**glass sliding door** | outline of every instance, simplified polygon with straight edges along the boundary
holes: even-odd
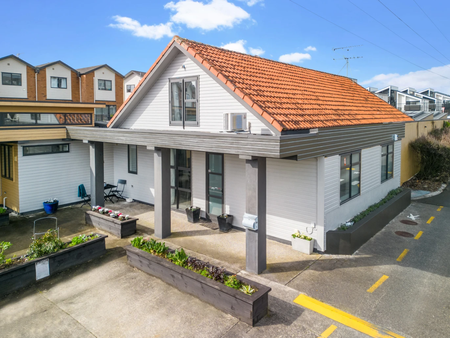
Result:
[[[171,149],[170,163],[171,167],[171,203],[174,208],[179,209],[188,208],[191,204],[191,151],[185,150]]]
[[[221,215],[223,212],[223,187],[224,183],[223,170],[224,165],[223,160],[223,154],[207,153],[207,203],[208,201],[207,211],[209,214],[216,215]]]

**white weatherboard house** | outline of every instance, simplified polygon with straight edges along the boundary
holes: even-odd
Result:
[[[155,205],[155,235],[161,238],[170,236],[171,208],[182,209],[190,205],[201,207],[204,215],[213,219],[225,212],[234,216],[233,226],[241,229],[244,213],[258,216],[258,231],[246,230],[247,270],[259,273],[266,268],[266,236],[288,241],[297,229],[315,238],[317,250],[325,251],[326,233],[382,198],[400,184],[400,142],[404,135],[404,123],[410,118],[360,86],[351,79],[235,52],[174,37],[106,128],[67,127],[71,139],[89,141],[91,146],[91,191],[94,205],[103,203],[103,153],[113,154],[114,179],[127,179],[125,196]]]

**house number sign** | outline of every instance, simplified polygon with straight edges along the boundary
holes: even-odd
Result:
[[[36,276],[36,280],[39,280],[49,276],[50,275],[49,266],[49,259],[46,259],[35,263]]]

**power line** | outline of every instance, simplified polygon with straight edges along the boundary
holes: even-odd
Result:
[[[374,46],[385,51],[386,52],[411,64],[417,67],[434,74],[444,78],[450,80],[450,78],[434,72],[421,66],[414,63],[378,45],[364,38],[333,22],[301,5],[296,2],[292,0],[289,0],[289,1],[316,16],[343,30],[355,36],[360,39],[361,39]]]
[[[352,1],[348,0],[348,2],[349,2],[361,11],[370,17],[388,30],[394,34],[398,37],[417,49],[421,51],[430,57],[437,61],[446,66],[449,66],[424,50],[407,40],[402,37],[394,31],[388,27],[371,15],[358,6],[354,3]]]
[[[439,28],[434,22],[427,14],[419,5],[415,0],[413,0],[415,3],[433,24],[439,31],[450,44],[450,40],[447,37]]]
[[[445,58],[450,61],[450,60],[430,43],[425,39],[410,26],[405,22],[390,9],[380,0],[377,1],[381,4],[397,18],[418,36],[428,44],[440,54]]]

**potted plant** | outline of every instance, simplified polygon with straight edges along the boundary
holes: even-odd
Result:
[[[293,249],[309,255],[313,252],[314,244],[314,239],[311,237],[301,234],[298,230],[296,233],[292,234],[293,239],[292,240],[292,247]]]
[[[190,207],[185,209],[188,220],[188,222],[195,223],[199,221],[200,217],[200,209],[201,208],[197,207],[190,206]]]
[[[55,198],[54,198],[43,202],[44,210],[47,214],[54,214],[57,210],[59,201]]]
[[[222,214],[217,217],[218,222],[219,226],[219,230],[222,232],[229,232],[232,228],[233,216],[228,214]]]
[[[0,207],[0,226],[3,225],[9,225],[9,218],[10,210],[9,210],[5,207]]]

